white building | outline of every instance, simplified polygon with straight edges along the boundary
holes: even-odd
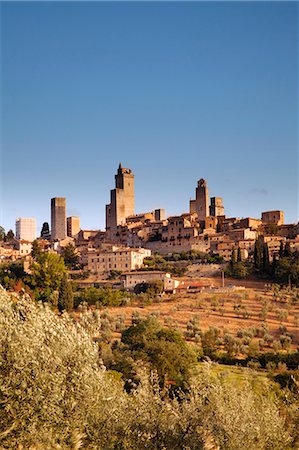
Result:
[[[25,241],[32,242],[36,239],[36,219],[34,218],[25,218],[21,217],[16,219],[16,239]]]
[[[93,273],[102,274],[108,273],[114,270],[119,271],[127,271],[139,269],[141,266],[142,268],[144,258],[151,256],[151,251],[147,249],[141,248],[136,248],[120,247],[112,246],[110,250],[97,250],[91,251],[87,254],[88,262],[88,270]]]

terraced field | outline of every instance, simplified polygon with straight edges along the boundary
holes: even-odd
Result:
[[[154,313],[164,325],[176,327],[184,334],[190,329],[190,321],[196,323],[201,331],[206,331],[211,327],[216,327],[220,330],[221,334],[230,333],[235,336],[240,336],[242,330],[264,328],[267,332],[267,339],[261,343],[261,336],[256,336],[263,350],[268,351],[274,348],[273,342],[278,341],[282,335],[290,335],[292,340],[289,349],[296,349],[299,344],[299,301],[295,302],[292,293],[279,296],[274,296],[273,292],[266,289],[264,283],[248,281],[236,283],[236,280],[226,280],[227,285],[234,284],[240,284],[239,288],[229,288],[216,290],[212,292],[207,290],[200,293],[190,293],[169,295],[155,301],[151,304],[141,304],[137,302],[131,306],[107,308],[109,315],[113,317],[122,316],[125,325],[130,325],[133,314],[138,314],[143,317]],[[212,278],[213,284],[220,286],[221,280]],[[192,341],[192,335],[186,338]]]

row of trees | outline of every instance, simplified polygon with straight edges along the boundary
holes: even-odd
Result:
[[[268,245],[259,240],[256,240],[253,256],[253,261],[242,261],[240,248],[233,250],[230,263],[226,271],[227,275],[237,278],[246,278],[253,274],[263,278],[268,278],[280,283],[291,283],[296,286],[299,286],[299,256],[298,252],[292,252],[290,246],[289,242],[280,244],[279,257],[274,254],[272,262],[270,262]]]
[[[0,241],[8,242],[14,239],[14,233],[11,229],[6,233],[5,229],[1,226],[0,227]]]

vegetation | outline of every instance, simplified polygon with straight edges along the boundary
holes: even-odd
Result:
[[[10,262],[12,263],[5,262],[0,265],[0,284],[7,289],[10,289],[14,287],[19,281],[24,279],[26,275],[23,268],[23,264],[20,262]]]
[[[69,281],[68,280],[67,275],[65,274],[62,279],[59,290],[58,304],[58,308],[60,312],[65,311],[70,312],[73,310],[74,304],[74,299],[72,287]]]
[[[63,248],[62,252],[62,256],[64,260],[65,264],[68,269],[80,269],[79,261],[79,257],[73,244],[69,243],[66,247]]]
[[[136,284],[134,288],[135,295],[136,294],[146,293],[150,296],[155,296],[155,295],[163,293],[164,289],[164,285],[163,281],[158,280],[156,281],[144,282]]]
[[[59,290],[63,278],[66,273],[66,269],[63,258],[59,255],[55,253],[46,253],[42,252],[32,264],[30,268],[31,274],[27,276],[26,281],[33,291],[34,295],[37,300],[47,300],[54,292]]]
[[[183,276],[187,269],[186,267],[179,266],[173,261],[168,261],[163,257],[157,254],[150,257],[145,258],[143,262],[144,266],[141,270],[158,270],[168,272],[174,275],[179,276]]]
[[[136,322],[135,327],[123,332],[122,345],[127,346],[134,352],[144,352],[151,365],[137,360],[136,371],[139,381],[128,394],[118,372],[106,370],[99,356],[98,344],[93,341],[94,329],[90,327],[90,313],[82,313],[78,321],[65,314],[59,317],[52,312],[45,303],[36,304],[26,297],[15,298],[2,291],[0,295],[0,396],[1,400],[0,419],[0,448],[77,448],[115,450],[151,449],[192,450],[220,448],[224,450],[288,450],[298,448],[298,403],[297,390],[274,386],[265,378],[259,380],[246,371],[241,379],[228,370],[224,373],[218,370],[218,366],[208,363],[194,366],[188,377],[188,388],[170,395],[167,385],[159,383],[163,375],[164,353],[168,354],[170,363],[175,366],[177,353],[185,358],[186,354],[180,337],[161,328],[154,321]],[[168,370],[176,370],[166,364],[167,380],[176,376],[169,374]],[[157,364],[160,374],[155,370],[149,371]],[[103,324],[108,318],[100,317]]]
[[[75,306],[85,303],[90,306],[94,305],[98,307],[107,306],[119,306],[126,305],[130,301],[131,295],[124,290],[118,289],[114,289],[110,287],[98,288],[94,287],[90,287],[79,290],[75,295]]]
[[[251,264],[244,261],[232,261],[229,266],[225,269],[226,276],[239,279],[244,279],[248,277],[251,272]]]
[[[275,267],[275,278],[277,282],[284,284],[291,283],[296,286],[299,286],[299,253],[293,253],[288,256],[284,256],[277,261]]]
[[[0,241],[8,242],[14,239],[14,233],[11,229],[6,233],[4,228],[1,225],[0,228]]]
[[[0,227],[0,241],[3,241],[5,237],[6,233],[5,234],[5,230],[1,225]]]
[[[258,239],[255,243],[253,261],[242,261],[240,253],[238,248],[238,254],[234,249],[230,263],[226,269],[226,274],[230,277],[244,279],[254,274],[261,278],[266,278],[274,280],[276,282],[283,284],[291,283],[295,286],[299,286],[299,252],[291,252],[290,246],[289,242],[285,245],[281,242],[279,254],[279,259],[275,255],[272,262],[270,264],[268,245],[266,244],[262,244]]]
[[[32,246],[31,254],[32,258],[36,261],[38,261],[39,257],[41,256],[42,252],[41,248],[37,239],[33,241]]]
[[[142,361],[147,363],[151,370],[156,369],[158,376],[160,385],[165,387],[168,383],[177,387],[186,388],[190,376],[191,368],[196,364],[196,356],[192,349],[189,347],[179,332],[162,327],[155,317],[149,317],[143,320],[138,319],[128,328],[123,331],[121,337],[121,341],[123,345],[118,348],[116,355],[116,363],[110,367],[117,370],[118,367],[129,366],[130,361]],[[126,373],[127,381],[135,376],[131,368],[131,373]]]

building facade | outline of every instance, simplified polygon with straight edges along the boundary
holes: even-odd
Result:
[[[101,275],[109,273],[112,271],[129,271],[138,269],[142,267],[144,258],[151,256],[151,251],[147,249],[141,248],[117,247],[113,246],[108,250],[96,250],[88,252],[88,270],[92,273]]]
[[[215,217],[220,216],[224,216],[224,209],[222,197],[211,197],[211,203],[209,208],[210,216],[214,216]]]
[[[270,224],[283,225],[284,223],[284,212],[280,210],[275,210],[277,211],[270,211],[262,212],[262,223],[265,224]]]
[[[66,199],[61,197],[56,197],[51,199],[51,241],[65,239],[67,234],[66,231]]]
[[[36,238],[36,219],[34,218],[25,218],[21,217],[23,218],[17,218],[16,221],[16,239],[20,240],[24,240],[29,242],[33,242]]]
[[[72,216],[67,218],[67,236],[70,237],[77,237],[78,234],[80,230],[80,218],[77,216]]]

